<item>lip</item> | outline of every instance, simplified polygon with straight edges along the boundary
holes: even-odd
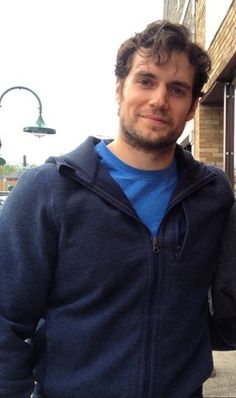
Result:
[[[161,117],[151,114],[144,114],[139,116],[143,117],[142,118],[153,121],[157,123],[166,124],[166,125],[169,124],[168,120],[165,118]]]

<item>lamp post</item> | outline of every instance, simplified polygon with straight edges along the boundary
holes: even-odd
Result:
[[[2,107],[2,100],[5,95],[9,92],[16,89],[22,90],[26,90],[32,93],[36,98],[38,102],[39,108],[38,106],[39,112],[39,114],[34,126],[23,127],[23,131],[26,132],[31,133],[38,137],[41,137],[45,135],[51,134],[55,134],[56,130],[55,129],[46,127],[45,123],[42,116],[42,104],[40,99],[38,95],[32,90],[24,86],[14,86],[4,91],[0,97],[0,107]]]

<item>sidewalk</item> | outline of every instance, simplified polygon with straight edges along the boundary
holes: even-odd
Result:
[[[215,351],[213,354],[214,358],[214,365],[216,373],[215,377],[210,378],[204,385],[204,398],[212,397],[217,398],[227,397],[228,398],[236,398],[236,351],[220,352]]]

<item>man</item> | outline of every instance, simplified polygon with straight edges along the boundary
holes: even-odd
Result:
[[[37,381],[41,394],[48,398],[182,398],[202,396],[202,384],[212,373],[212,358],[208,327],[208,291],[213,278],[217,253],[225,222],[233,202],[233,193],[223,172],[213,167],[205,167],[175,143],[185,127],[185,122],[193,117],[210,65],[209,57],[199,46],[191,42],[187,30],[182,26],[158,20],[122,44],[118,52],[116,68],[117,83],[116,94],[119,107],[120,126],[116,139],[101,141],[91,137],[74,151],[62,157],[49,159],[46,164],[25,173],[9,197],[2,214],[0,230],[0,253],[1,259],[0,282],[0,396],[6,398],[27,398],[33,389],[33,380]],[[37,328],[40,318],[45,321]]]

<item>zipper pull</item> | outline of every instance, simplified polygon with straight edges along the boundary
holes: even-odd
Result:
[[[156,237],[151,237],[152,243],[152,250],[154,254],[158,254],[159,252],[159,247],[158,242]]]

